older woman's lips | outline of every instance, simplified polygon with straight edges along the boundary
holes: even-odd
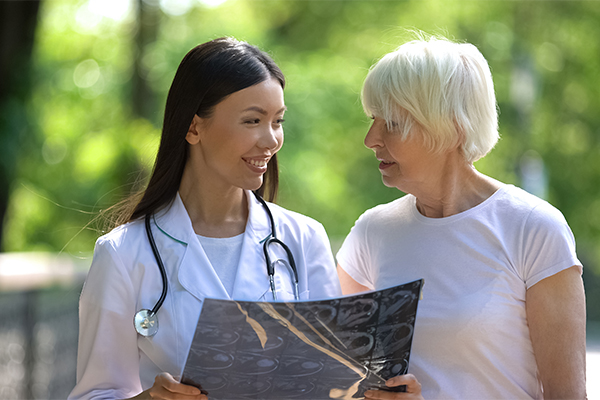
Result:
[[[379,169],[382,170],[386,169],[394,165],[396,163],[392,162],[389,162],[381,161],[379,165]]]

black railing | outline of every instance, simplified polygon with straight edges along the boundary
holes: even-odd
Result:
[[[65,256],[35,253],[29,254],[10,254],[2,253],[0,257],[0,400],[65,399],[75,384],[76,376],[76,361],[78,334],[78,301],[87,264],[87,260],[77,261]]]

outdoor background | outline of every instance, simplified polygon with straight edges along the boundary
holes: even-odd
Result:
[[[500,142],[489,155],[475,164],[480,171],[502,181],[515,184],[549,201],[563,212],[576,237],[578,254],[583,262],[590,330],[596,331],[600,317],[600,112],[600,1],[459,1],[129,0],[72,0],[0,1],[0,247],[0,360],[0,399],[25,398],[64,398],[73,384],[77,331],[77,297],[102,224],[95,220],[98,212],[126,196],[149,173],[158,144],[164,104],[171,80],[182,57],[195,45],[222,36],[232,36],[256,45],[270,53],[287,77],[285,143],[280,153],[281,177],[280,204],[321,221],[328,231],[335,251],[362,211],[403,195],[383,185],[375,158],[362,142],[371,121],[362,111],[358,93],[370,65],[411,37],[406,29],[416,29],[475,44],[491,64],[500,112]]]

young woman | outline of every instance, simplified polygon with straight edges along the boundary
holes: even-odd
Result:
[[[252,45],[229,38],[220,38],[203,44],[191,50],[181,62],[168,95],[161,141],[153,172],[147,187],[140,195],[129,200],[117,220],[117,227],[97,241],[92,265],[81,296],[77,385],[69,396],[73,399],[114,398],[207,399],[200,389],[178,383],[205,297],[261,301],[328,298],[341,293],[327,236],[322,224],[262,200],[262,194],[273,200],[277,191],[278,175],[276,154],[283,144],[284,76],[269,56]],[[265,243],[274,269],[272,277],[268,274]],[[295,263],[299,283],[291,269]]]

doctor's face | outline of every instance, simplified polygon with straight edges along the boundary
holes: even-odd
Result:
[[[283,91],[280,83],[275,79],[270,79],[233,93],[215,106],[211,116],[207,118],[194,117],[187,139],[190,144],[190,160],[201,172],[201,180],[217,188],[222,184],[225,189],[235,187],[250,190],[257,190],[262,184],[268,161],[278,152],[284,142],[282,123],[285,110]],[[189,137],[195,131],[198,137]]]

